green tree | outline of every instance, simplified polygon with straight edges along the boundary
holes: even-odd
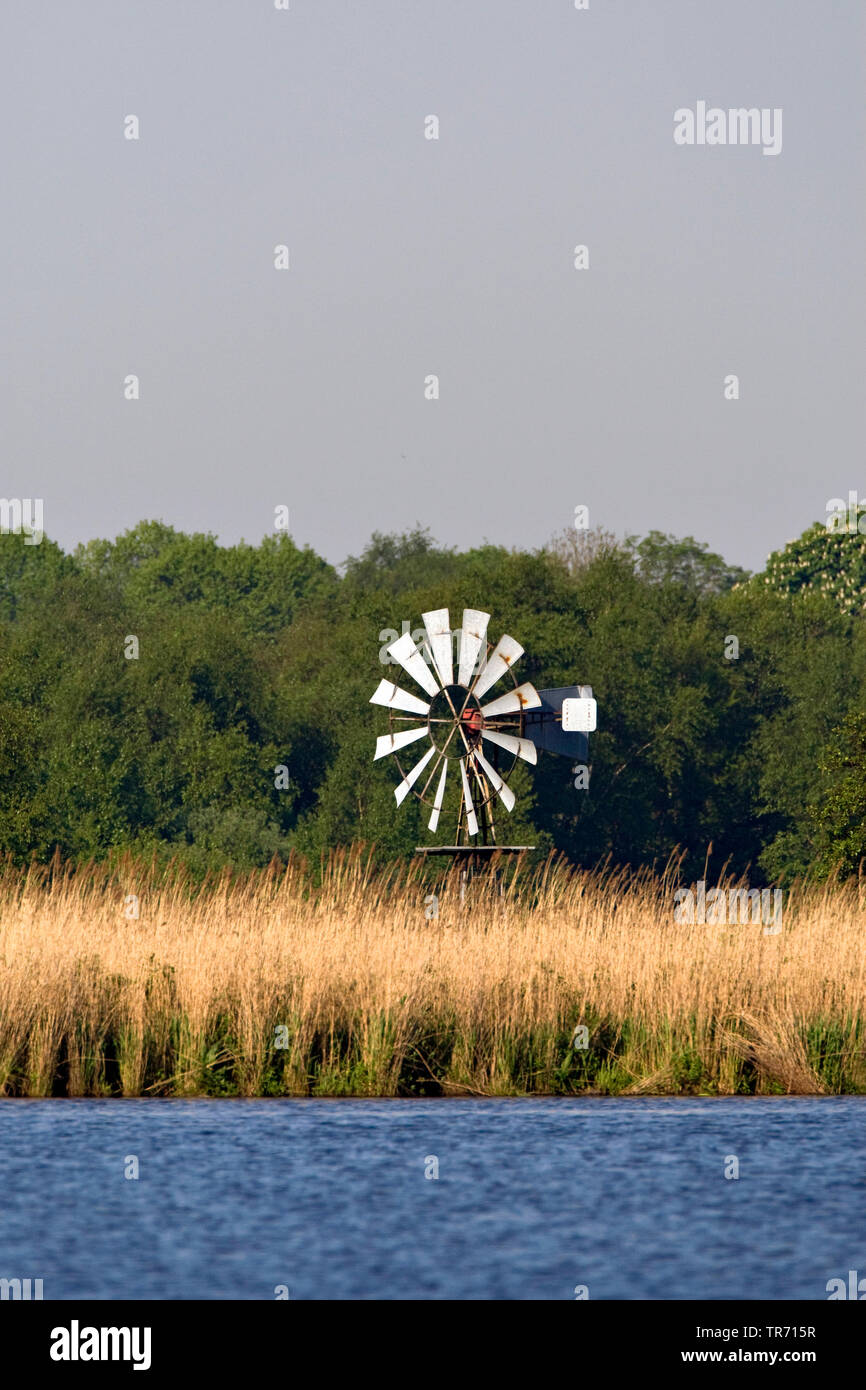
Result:
[[[822,759],[822,768],[828,784],[823,796],[811,804],[812,829],[816,850],[816,869],[825,874],[837,869],[844,875],[857,873],[866,857],[866,712],[861,708],[850,712],[833,732]]]
[[[816,522],[799,537],[769,556],[764,574],[756,580],[782,593],[793,594],[805,591],[825,594],[842,612],[862,614],[866,605],[866,536],[861,529],[851,532],[847,529],[828,529],[827,525]],[[855,519],[866,528],[866,507],[860,506]]]

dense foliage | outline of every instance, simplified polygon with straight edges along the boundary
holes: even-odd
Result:
[[[866,850],[866,626],[851,592],[862,587],[861,537],[808,533],[752,580],[695,541],[653,534],[620,542],[603,533],[569,534],[530,554],[488,545],[463,553],[437,547],[420,527],[406,536],[378,536],[339,572],[285,535],[231,548],[148,521],[112,542],[92,542],[68,556],[49,540],[27,546],[21,536],[0,534],[0,850],[25,859],[101,857],[123,848],[183,856],[195,868],[263,864],[294,847],[313,853],[360,838],[375,843],[381,856],[406,854],[430,838],[415,797],[395,808],[393,764],[372,761],[374,737],[387,730],[387,714],[368,701],[380,678],[411,680],[379,659],[388,631],[419,628],[421,611],[448,605],[456,628],[464,605],[491,610],[491,636],[509,631],[527,648],[518,673],[541,687],[591,682],[599,702],[599,732],[591,741],[590,789],[577,789],[570,760],[542,755],[537,770],[519,767],[511,784],[519,796],[506,839],[561,850],[576,862],[662,863],[680,845],[687,868],[699,873],[712,843],[714,867],[760,868],[774,882],[810,868],[854,872]],[[827,545],[832,546],[833,583],[814,582]],[[437,839],[451,841],[454,818],[444,815]]]
[[[780,591],[793,594],[807,590],[814,590],[829,596],[842,611],[862,614],[866,608],[866,511],[858,506],[849,517],[833,517],[834,525],[815,523],[800,537],[788,543],[782,551],[772,553],[767,561],[764,582]]]

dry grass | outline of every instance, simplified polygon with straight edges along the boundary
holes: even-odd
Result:
[[[461,903],[458,876],[425,884],[420,862],[376,872],[359,849],[334,855],[312,875],[300,861],[252,875],[225,875],[196,887],[177,865],[164,869],[127,860],[107,866],[0,871],[0,1094],[38,1096],[57,1094],[419,1094],[832,1092],[866,1090],[866,953],[863,948],[866,904],[862,884],[798,885],[786,897],[782,932],[767,936],[760,926],[678,925],[673,915],[674,874],[581,873],[551,862],[532,873],[523,866],[502,897],[488,877],[475,879]],[[588,1028],[589,1047],[573,1050],[570,1040],[578,1023]],[[424,898],[436,887],[439,919],[426,918]],[[124,916],[126,895],[139,896],[139,919]]]

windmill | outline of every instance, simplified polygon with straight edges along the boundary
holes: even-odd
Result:
[[[588,733],[596,728],[596,704],[589,685],[538,691],[530,682],[519,683],[513,669],[525,650],[514,638],[504,634],[494,645],[488,638],[489,613],[464,608],[461,627],[452,633],[448,608],[423,613],[424,634],[419,643],[406,631],[386,651],[425,693],[426,699],[383,679],[369,702],[389,709],[389,732],[377,738],[374,760],[393,755],[401,780],[394,793],[399,807],[411,792],[430,808],[428,829],[437,831],[451,771],[458,807],[455,844],[420,848],[418,852],[448,854],[479,859],[494,852],[519,852],[533,847],[497,844],[495,815],[499,802],[510,814],[516,801],[508,782],[519,759],[536,765],[538,749],[583,759],[588,755]],[[498,695],[493,688],[505,678],[510,687]]]

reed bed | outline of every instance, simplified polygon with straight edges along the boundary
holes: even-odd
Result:
[[[675,862],[663,873],[573,869],[553,859],[538,868],[508,866],[508,883],[485,873],[466,884],[456,870],[433,879],[421,861],[378,869],[362,846],[310,866],[298,859],[252,874],[223,874],[195,883],[182,867],[122,859],[111,865],[0,867],[0,1093],[7,1096],[420,1095],[839,1093],[866,1091],[866,886],[863,882],[795,884],[786,894],[782,930],[768,935],[760,925],[689,925],[674,921]]]

